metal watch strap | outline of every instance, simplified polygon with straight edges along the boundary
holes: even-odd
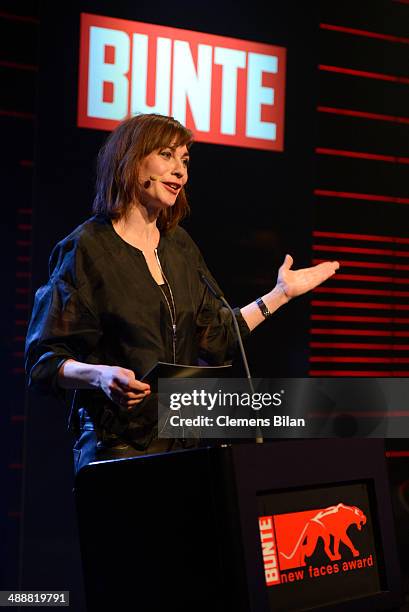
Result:
[[[264,318],[268,318],[272,314],[264,302],[261,298],[257,298],[256,301],[256,303],[264,317]]]

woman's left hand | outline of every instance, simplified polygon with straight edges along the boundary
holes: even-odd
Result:
[[[287,254],[282,265],[279,270],[277,281],[277,286],[288,299],[304,294],[322,283],[333,275],[340,266],[337,261],[329,261],[321,263],[312,267],[296,270],[292,270],[293,258]]]

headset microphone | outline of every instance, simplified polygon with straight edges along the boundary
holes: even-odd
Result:
[[[160,179],[159,178],[157,175],[150,175],[149,179],[144,182],[143,186],[146,190],[147,189],[150,187],[152,181],[156,181]]]

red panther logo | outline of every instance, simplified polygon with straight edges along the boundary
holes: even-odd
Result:
[[[324,549],[328,557],[332,561],[340,560],[339,546],[342,541],[350,550],[355,558],[359,555],[359,551],[355,547],[347,533],[348,528],[354,524],[360,530],[367,520],[365,514],[358,508],[354,506],[349,506],[339,503],[338,505],[329,507],[318,511],[305,525],[291,553],[288,555],[280,551],[279,555],[288,561],[280,561],[281,569],[292,567],[306,566],[305,558],[311,556],[315,551],[319,538],[322,538],[324,545]],[[330,547],[332,535],[334,539],[333,552]]]

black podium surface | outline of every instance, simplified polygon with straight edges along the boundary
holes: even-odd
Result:
[[[91,464],[78,473],[75,488],[88,607],[88,612],[104,610],[143,612],[162,610],[228,612],[293,612],[310,609],[359,611],[392,610],[399,606],[399,573],[382,440],[334,439],[330,440],[293,440],[197,449]]]

